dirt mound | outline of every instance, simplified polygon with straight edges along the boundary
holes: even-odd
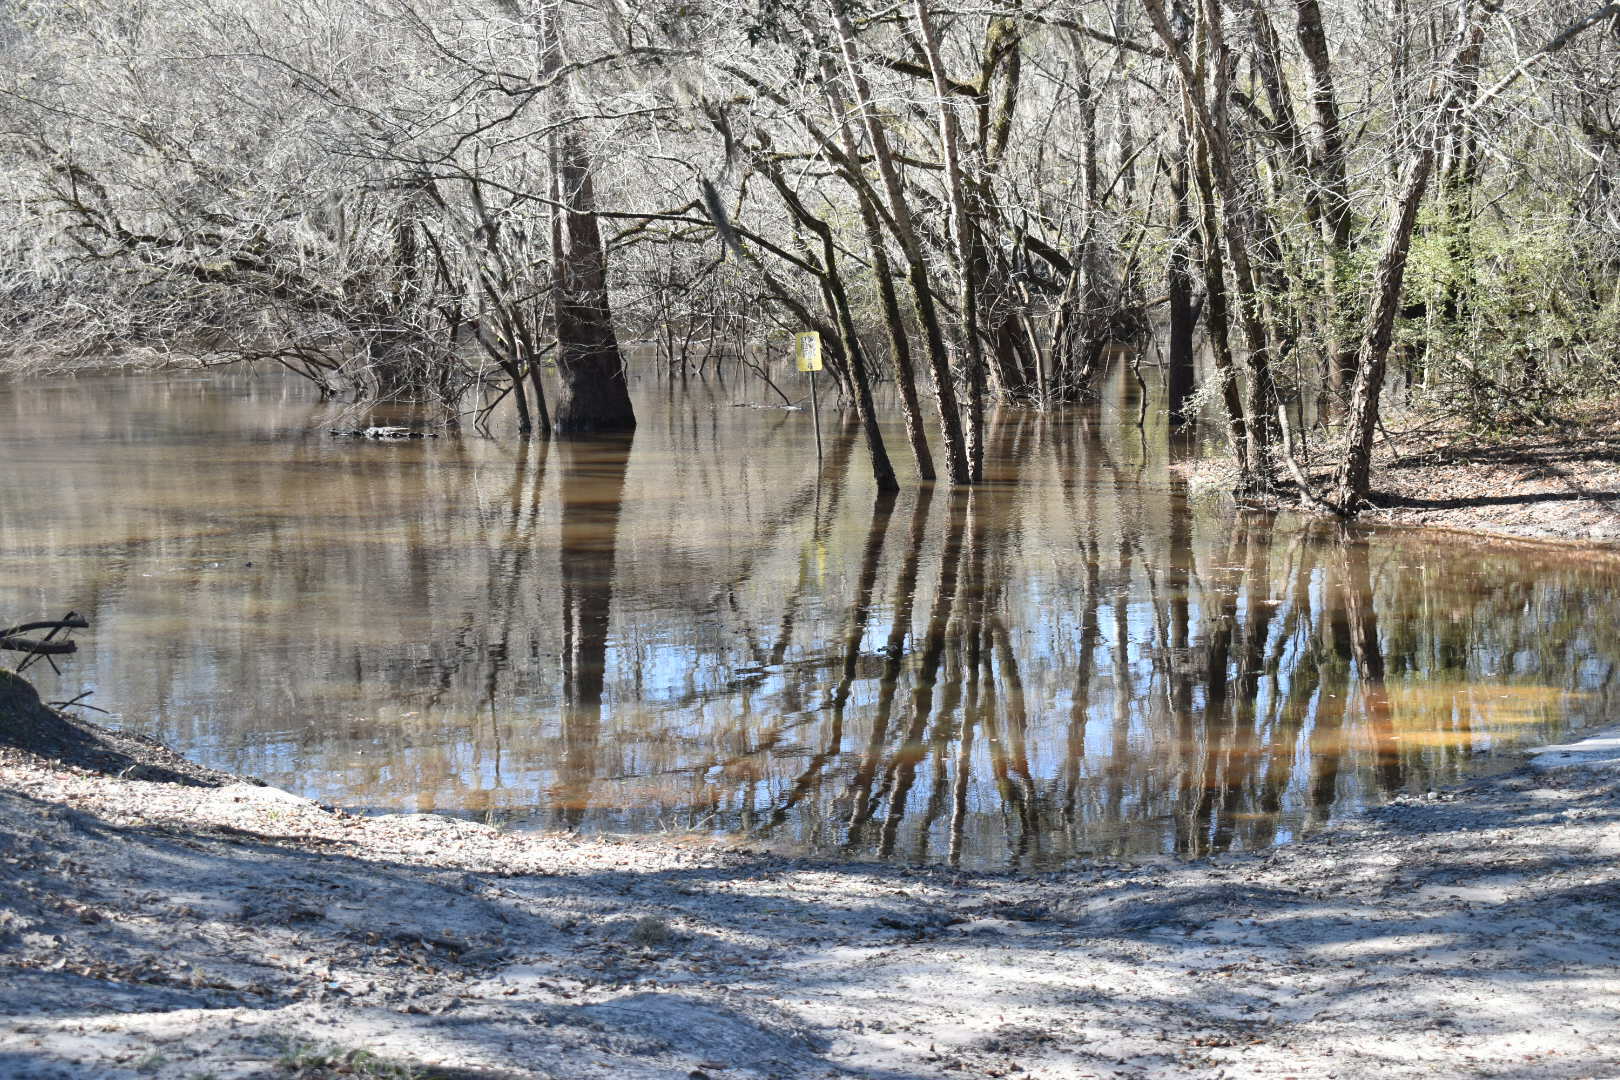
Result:
[[[119,732],[58,712],[44,704],[31,684],[12,672],[0,670],[0,750],[9,749],[111,776],[186,785],[214,787],[241,782],[240,778],[192,763],[154,741],[131,734]]]

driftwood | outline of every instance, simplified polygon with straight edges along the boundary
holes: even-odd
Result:
[[[48,655],[57,655],[70,654],[77,651],[77,643],[71,640],[55,641],[28,638],[12,635],[2,635],[0,639],[0,649]]]
[[[338,437],[361,438],[386,440],[403,439],[415,439],[437,437],[437,433],[423,431],[397,426],[376,426],[363,429],[331,429],[330,434]]]
[[[89,627],[88,621],[75,612],[70,612],[60,619],[35,621],[0,629],[0,649],[23,652],[28,654],[18,666],[18,672],[24,670],[40,656],[48,657],[75,653],[78,645],[64,636],[61,640],[55,640],[58,633]],[[43,638],[29,638],[21,635],[40,630],[48,631]]]

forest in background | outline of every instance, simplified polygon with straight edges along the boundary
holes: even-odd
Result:
[[[524,431],[589,432],[633,427],[622,342],[651,340],[672,370],[728,359],[749,364],[797,330],[821,331],[829,371],[860,419],[878,487],[897,487],[872,388],[888,382],[919,477],[970,484],[983,475],[985,408],[1083,402],[1120,342],[1160,341],[1171,418],[1218,417],[1247,493],[1287,488],[1321,508],[1352,514],[1367,497],[1372,444],[1389,383],[1463,424],[1493,428],[1556,425],[1569,405],[1620,391],[1620,4],[1575,0],[1088,0],[867,4],[480,0],[12,0],[0,4],[0,315],[9,367],[37,371],[139,356],[279,362],[333,394],[430,400],[472,417],[510,397]],[[1314,482],[1300,471],[1293,448],[1305,438],[1331,448],[1332,475]]]

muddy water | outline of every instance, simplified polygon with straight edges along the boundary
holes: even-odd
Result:
[[[640,383],[634,439],[548,445],[470,437],[381,444],[331,438],[332,412],[287,378],[137,377],[0,386],[0,622],[78,609],[94,624],[60,674],[30,669],[50,699],[77,696],[207,762],[351,808],[460,812],[528,826],[718,834],[821,855],[1035,867],[1093,853],[1202,852],[1272,845],[1370,801],[1443,783],[1517,745],[1615,715],[1620,618],[1620,563],[1415,532],[1355,534],[1192,503],[1166,463],[1165,431],[1122,396],[1075,414],[999,413],[990,432],[989,484],[969,495],[908,484],[898,500],[878,501],[854,434],[827,413],[826,457],[818,463],[808,414],[730,406],[769,394],[742,383]]]

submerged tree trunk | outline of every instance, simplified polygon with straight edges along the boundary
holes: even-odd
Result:
[[[1261,412],[1269,398],[1268,345],[1261,320],[1236,181],[1230,159],[1229,132],[1226,119],[1230,74],[1218,4],[1205,0],[1198,8],[1191,55],[1172,26],[1162,0],[1145,0],[1145,7],[1157,36],[1176,66],[1182,88],[1183,121],[1193,145],[1193,171],[1197,189],[1209,337],[1229,421],[1231,444],[1240,469],[1240,488],[1270,486],[1269,423]],[[1237,380],[1228,334],[1235,313],[1250,355],[1247,403]],[[1224,273],[1228,262],[1233,272],[1236,312],[1230,311]]]
[[[938,38],[929,15],[927,0],[916,0],[914,10],[919,36],[931,72],[936,98],[951,217],[951,230],[959,273],[958,301],[962,325],[960,334],[965,352],[968,400],[968,413],[965,446],[969,479],[974,482],[983,480],[983,420],[985,379],[983,347],[979,337],[978,296],[981,283],[975,270],[979,261],[971,257],[975,244],[960,149],[961,139],[949,99],[948,80]]]
[[[857,107],[864,119],[873,154],[890,201],[890,218],[907,262],[907,270],[919,318],[923,326],[946,453],[946,470],[953,483],[969,483],[971,479],[956,392],[927,267],[915,231],[910,207],[886,133],[876,112],[871,93],[860,70],[854,30],[843,8],[842,0],[830,0],[831,11]]]
[[[1215,370],[1227,416],[1228,440],[1242,474],[1246,476],[1250,469],[1248,426],[1231,349],[1228,301],[1219,243],[1219,221],[1206,161],[1207,153],[1203,139],[1194,136],[1195,158],[1193,168],[1198,191],[1199,231],[1205,302],[1206,335],[1211,349]]]
[[[1270,370],[1272,346],[1264,324],[1261,295],[1252,264],[1247,202],[1253,195],[1240,187],[1234,163],[1235,150],[1228,118],[1231,72],[1225,43],[1221,4],[1216,0],[1202,0],[1199,25],[1203,32],[1199,39],[1211,76],[1203,127],[1208,140],[1208,162],[1221,205],[1223,238],[1235,288],[1236,312],[1246,348],[1246,434],[1248,441],[1247,469],[1242,483],[1245,488],[1271,489],[1275,477],[1270,451],[1273,443],[1271,409],[1275,395]]]
[[[878,422],[865,355],[837,260],[838,251],[833,231],[826,221],[812,213],[795,192],[777,163],[762,155],[755,164],[777,190],[793,218],[815,235],[821,245],[819,275],[826,309],[841,341],[850,390],[869,450],[875,481],[880,492],[891,493],[898,491],[899,487]],[[809,259],[810,266],[815,269],[813,259]]]
[[[870,454],[876,486],[880,493],[891,494],[900,489],[880,430],[871,388],[866,360],[842,285],[836,278],[836,270],[829,268],[829,292],[834,315],[846,344],[846,355],[857,413]],[[829,238],[825,243],[830,253],[832,246]]]
[[[910,343],[894,284],[881,223],[874,203],[876,196],[860,178],[850,177],[855,194],[890,346],[893,375],[897,387],[905,430],[921,480],[932,481],[936,478],[935,466],[927,438],[918,394]],[[835,120],[840,140],[851,170],[858,168],[859,156],[857,144],[846,118],[848,112],[830,62],[823,58],[821,68],[825,92]]]
[[[1093,84],[1090,65],[1081,46],[1080,38],[1072,33],[1068,36],[1075,60],[1075,90],[1081,146],[1080,163],[1079,231],[1073,250],[1073,262],[1060,309],[1059,329],[1054,332],[1053,350],[1057,399],[1071,403],[1089,396],[1113,335],[1112,313],[1117,304],[1104,296],[1098,280],[1103,257],[1096,240],[1100,215],[1105,196],[1100,169],[1098,127],[1099,88]]]
[[[577,124],[554,138],[552,161],[553,304],[561,391],[553,419],[554,431],[569,434],[633,430],[636,422],[628,391],[625,366],[614,331],[608,293],[606,255],[596,218],[590,154]],[[561,46],[556,9],[543,9],[539,15],[543,76],[557,81],[553,96],[563,111],[570,107],[565,82],[560,80]]]
[[[817,278],[829,322],[820,322],[793,290],[779,280],[755,253],[744,247],[736,230],[729,223],[712,185],[703,185],[710,216],[729,249],[741,261],[752,267],[777,301],[794,313],[800,323],[823,335],[824,359],[843,387],[851,392],[869,449],[875,481],[880,492],[896,492],[899,488],[877,419],[865,357],[837,260],[838,250],[831,227],[807,207],[788,181],[779,164],[764,152],[754,152],[753,164],[777,191],[791,218],[821,241],[819,262],[805,235],[798,237],[805,257],[793,261],[797,268]]]

